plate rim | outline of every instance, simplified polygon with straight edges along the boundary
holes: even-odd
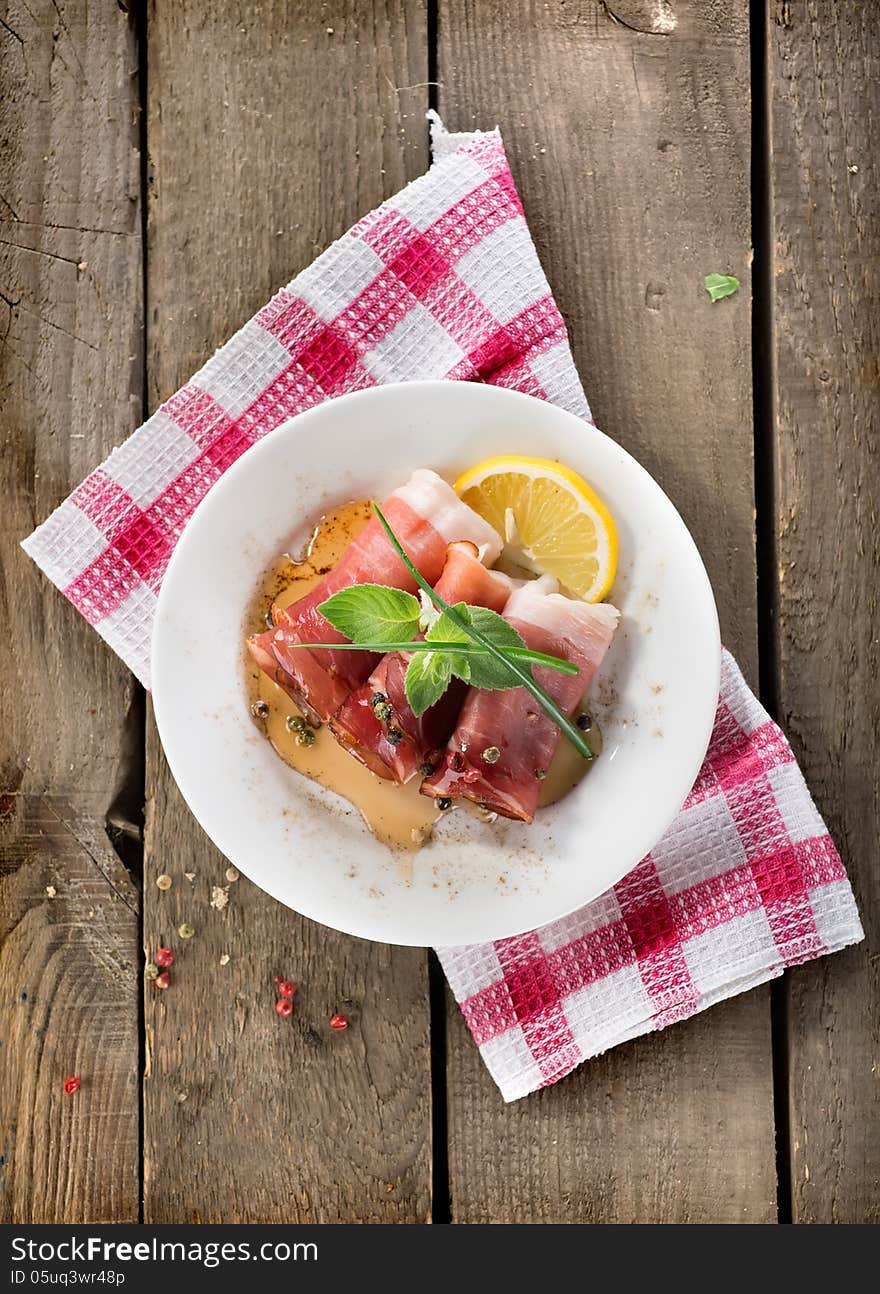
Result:
[[[452,944],[431,945],[420,939],[409,939],[352,928],[345,920],[332,922],[292,902],[263,881],[255,879],[247,865],[229,855],[220,839],[224,832],[210,830],[194,806],[168,747],[165,702],[157,685],[156,663],[161,658],[161,635],[165,621],[163,596],[172,583],[169,578],[190,545],[199,515],[216,492],[222,486],[221,493],[234,488],[237,477],[253,467],[254,456],[262,456],[270,446],[296,429],[299,434],[332,406],[381,400],[388,392],[403,389],[429,392],[452,387],[465,387],[475,392],[515,403],[537,402],[579,424],[581,431],[605,441],[662,496],[677,521],[693,553],[712,616],[714,656],[714,692],[716,699],[720,692],[722,649],[716,601],[709,576],[695,541],[680,512],[658,482],[632,454],[593,423],[560,406],[520,391],[488,384],[442,379],[428,379],[419,381],[386,383],[330,398],[283,421],[242,454],[211,487],[188,520],[175,545],[160,586],[151,633],[151,684],[152,708],[165,759],[190,813],[220,853],[248,876],[258,888],[291,911],[317,923],[350,936],[403,947],[460,946]],[[487,942],[519,936],[565,918],[611,891],[625,876],[629,875],[667,832],[686,801],[709,747],[718,701],[704,717],[703,733],[686,782],[686,789],[648,845],[633,862],[626,865],[615,878],[590,895],[548,917],[543,917],[538,925],[513,923],[501,932],[466,942]]]

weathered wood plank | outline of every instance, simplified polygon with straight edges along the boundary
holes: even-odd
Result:
[[[865,944],[803,968],[788,976],[792,1202],[795,1222],[867,1222],[880,1220],[880,1090],[877,1079],[880,1047],[880,874],[877,867],[880,790],[877,777],[880,723],[877,500],[880,493],[878,446],[878,266],[880,244],[875,205],[877,183],[874,121],[880,65],[880,7],[851,0],[833,6],[809,1],[769,5],[768,43],[771,120],[775,388],[776,634],[779,712],[852,878],[867,933]]]
[[[483,7],[447,0],[439,5],[439,105],[452,129],[500,123],[545,268],[566,318],[597,422],[635,454],[667,489],[693,531],[713,579],[725,636],[754,682],[756,673],[756,590],[754,556],[749,283],[749,32],[746,0],[722,6],[694,2],[541,6],[512,2]],[[556,1088],[504,1108],[451,1004],[448,1067],[452,1216],[455,1221],[762,1221],[776,1217],[768,993],[761,990],[586,1065]],[[713,307],[703,289],[703,275],[712,271],[737,273],[745,285],[737,298]]]
[[[22,539],[139,420],[142,377],[137,55],[132,23],[118,7],[32,1],[5,6],[0,45],[3,114],[0,126],[0,379],[3,437],[0,471],[3,633],[0,644],[0,1220],[6,1222],[133,1221],[138,1217],[138,957],[137,890],[106,836],[107,816],[138,772],[136,695],[127,671],[17,547]],[[82,1090],[66,1098],[61,1085],[71,1072],[82,1077]]]
[[[149,740],[145,907],[147,949],[168,941],[179,951],[171,989],[147,996],[148,1066],[145,1088],[145,1214],[148,1221],[424,1221],[430,1212],[430,1075],[426,955],[358,942],[297,918],[243,878],[230,886],[227,908],[210,909],[211,885],[224,885],[224,862],[199,831],[174,787],[152,730]],[[200,7],[153,5],[149,15],[149,114],[150,194],[148,370],[151,406],[169,394],[276,289],[365,211],[426,165],[426,15],[421,0],[320,5],[271,3]],[[296,1014],[288,1021],[275,1016],[273,976],[280,973],[299,983]],[[327,1020],[341,1005],[353,1022],[347,1033],[332,1034]],[[182,921],[192,922],[197,934],[184,945],[175,932]],[[160,894],[154,882],[161,871],[173,877],[173,888]]]

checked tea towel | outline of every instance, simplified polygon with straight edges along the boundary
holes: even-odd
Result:
[[[564,325],[538,261],[498,132],[451,135],[433,120],[434,163],[430,170],[353,227],[267,304],[25,540],[23,547],[147,687],[150,682],[149,648],[157,594],[174,545],[199,502],[231,463],[283,420],[332,396],[391,381],[437,378],[482,381],[515,388],[589,418],[589,408],[574,366]],[[783,968],[843,947],[864,937],[846,874],[782,734],[752,696],[732,659],[725,654],[720,701],[710,748],[696,785],[673,827],[639,867],[610,892],[582,910],[535,932],[487,945],[440,950],[440,958],[482,1055],[507,1101],[556,1081],[584,1060],[624,1040],[658,1029],[781,973]]]
[[[617,1044],[675,1022],[781,974],[784,969],[859,941],[864,936],[845,869],[811,798],[787,740],[749,690],[732,656],[724,651],[719,703],[709,749],[696,783],[675,822],[648,857],[615,888],[580,910],[533,932],[490,944],[437,950],[446,975],[489,1070],[508,1102],[556,1081],[581,1062]]]

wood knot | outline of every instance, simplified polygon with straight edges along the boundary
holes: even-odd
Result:
[[[665,286],[654,283],[648,283],[645,292],[645,305],[647,309],[656,312],[660,311],[662,304],[662,300],[665,294]]]

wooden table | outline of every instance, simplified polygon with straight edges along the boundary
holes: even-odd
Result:
[[[9,0],[0,19],[3,88],[0,163],[3,607],[0,838],[0,1219],[11,1221],[866,1221],[880,1213],[878,1095],[878,544],[876,138],[880,6],[860,0],[726,0],[479,0],[337,0],[333,3]],[[585,1065],[557,1087],[504,1107],[428,953],[362,943],[300,920],[241,878],[222,912],[207,902],[226,865],[196,828],[165,768],[146,699],[118,660],[18,550],[18,541],[272,293],[363,213],[427,167],[427,106],[458,130],[500,123],[540,254],[563,311],[597,419],[661,481],[693,530],[715,584],[725,639],[788,732],[849,866],[869,936],[866,943]],[[197,927],[172,993],[143,992],[142,957],[186,919]],[[292,1021],[278,1022],[267,985],[281,971],[309,989]],[[709,271],[736,273],[744,284],[735,298],[711,306],[701,284]],[[341,1007],[356,1022],[346,1036],[328,1038],[325,1019]],[[68,1073],[84,1079],[76,1100],[61,1091]]]

